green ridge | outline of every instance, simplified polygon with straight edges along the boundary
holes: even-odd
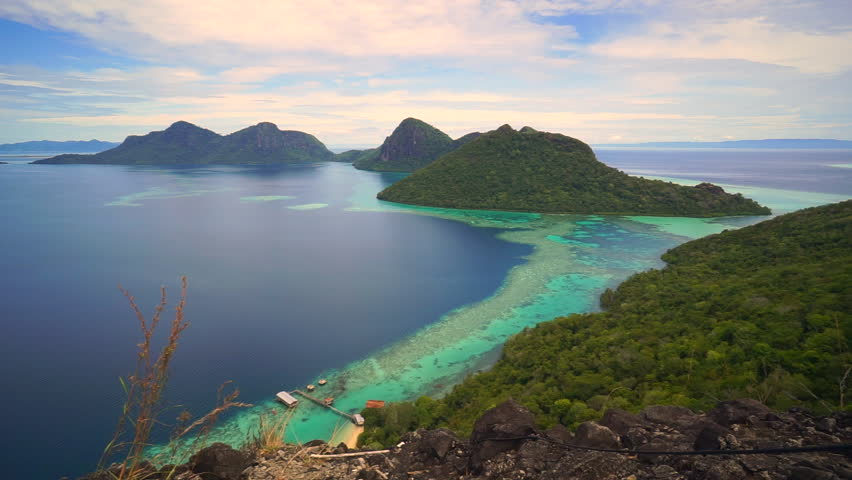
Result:
[[[363,156],[368,155],[377,150],[376,148],[372,148],[374,149],[356,150],[354,149],[335,154],[335,161],[348,163],[352,163],[359,159],[359,158]]]
[[[796,405],[823,411],[844,408],[839,386],[852,361],[852,200],[839,203],[802,210],[754,225],[688,242],[662,255],[667,267],[633,275],[614,291],[608,289],[600,298],[605,312],[573,315],[540,324],[509,339],[494,369],[468,378],[443,399],[420,398],[415,402],[396,403],[383,410],[364,409],[368,427],[360,441],[366,445],[393,444],[401,433],[415,429],[446,426],[467,435],[476,417],[507,398],[514,398],[531,409],[545,428],[558,423],[569,426],[598,417],[609,407],[636,410],[655,404],[676,404],[700,410],[710,408],[718,401],[743,397],[753,397],[781,410]]]
[[[438,159],[430,165],[397,182],[378,194],[378,199],[401,203],[445,208],[478,209],[558,213],[612,214],[689,216],[768,215],[770,210],[747,198],[725,193],[721,188],[708,184],[688,187],[662,181],[633,177],[599,162],[591,148],[579,140],[559,134],[539,132],[527,126],[518,132],[505,124],[497,130],[485,134]]]
[[[136,165],[219,164],[275,164],[295,162],[335,160],[334,154],[312,135],[297,131],[281,131],[275,124],[263,122],[225,136],[180,120],[163,131],[155,131],[143,136],[129,136],[120,146],[92,155],[66,154],[32,162],[39,164],[124,164]]]

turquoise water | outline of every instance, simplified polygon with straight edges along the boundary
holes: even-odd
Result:
[[[443,209],[399,205],[375,200],[375,192],[398,176],[366,173],[359,176],[346,211],[366,216],[373,212],[396,212],[402,215],[422,215],[454,220],[471,226],[505,229],[497,236],[502,240],[532,246],[533,252],[511,270],[496,293],[488,298],[447,313],[434,323],[362,359],[340,368],[319,372],[311,383],[326,377],[330,384],[320,389],[320,396],[334,396],[337,408],[356,414],[371,399],[390,401],[409,400],[425,395],[441,395],[472,372],[487,368],[499,357],[499,348],[507,338],[523,329],[558,316],[598,310],[598,296],[605,288],[614,286],[633,273],[663,265],[658,256],[666,250],[688,240],[761,221],[767,217],[690,218],[553,215]],[[334,431],[345,423],[341,418],[312,404],[301,402],[287,432],[287,441],[304,442],[316,438],[328,440]],[[726,190],[753,196],[779,213],[840,200],[843,196],[724,184]],[[241,412],[214,431],[209,440],[239,443],[256,422],[258,415],[281,407],[270,399]],[[302,388],[298,385],[284,385],[288,389]]]

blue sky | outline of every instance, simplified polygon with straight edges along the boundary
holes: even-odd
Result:
[[[418,117],[456,137],[471,131],[491,130],[504,123],[564,133],[592,143],[770,138],[852,138],[852,9],[845,0],[527,0],[314,1],[260,0],[254,2],[166,0],[138,2],[107,0],[3,0],[0,9],[0,143],[45,139],[98,139],[120,141],[126,136],[160,129],[183,119],[225,134],[261,121],[312,133],[330,146],[375,146],[406,116]]]

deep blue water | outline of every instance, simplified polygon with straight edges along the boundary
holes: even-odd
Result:
[[[265,398],[282,386],[302,384],[314,373],[350,362],[437,319],[450,310],[493,294],[507,272],[531,247],[497,240],[494,229],[473,228],[458,222],[416,215],[345,212],[352,186],[346,179],[355,170],[343,165],[305,165],[277,168],[162,169],[113,166],[43,166],[14,164],[0,171],[0,208],[4,225],[0,240],[0,314],[4,334],[0,340],[0,364],[5,392],[0,399],[5,434],[0,439],[2,452],[15,452],[4,463],[4,478],[57,478],[63,474],[80,474],[91,468],[108,438],[122,398],[118,377],[131,371],[139,329],[117,286],[119,282],[133,293],[147,313],[156,302],[161,283],[175,299],[181,274],[189,277],[187,317],[192,323],[182,340],[174,364],[169,398],[178,399],[200,415],[214,403],[218,385],[233,379],[247,402]],[[241,196],[285,195],[297,198],[243,203]],[[111,205],[118,197],[146,191],[155,193],[124,201],[141,206]],[[297,211],[286,207],[319,202],[328,207]]]
[[[847,195],[852,191],[852,168],[842,168],[831,165],[852,165],[852,150],[786,150],[760,149],[719,151],[721,149],[660,149],[600,148],[595,150],[599,160],[633,175],[647,175],[685,178],[712,182]]]

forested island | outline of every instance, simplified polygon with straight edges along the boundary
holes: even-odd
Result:
[[[768,215],[771,210],[739,194],[727,194],[720,187],[704,183],[691,187],[631,176],[598,161],[592,149],[582,141],[556,133],[539,132],[529,127],[516,131],[507,124],[496,130],[480,136],[387,188],[377,195],[379,199],[398,203],[447,208],[523,211],[547,213],[578,213],[687,216]]]
[[[423,121],[413,118],[406,118],[396,128],[389,137],[388,136],[379,148],[360,151],[350,151],[340,155],[352,156],[353,165],[358,169],[367,170],[397,172],[412,172],[432,163],[441,156],[456,149],[477,138],[481,133],[473,132],[454,140],[444,132]]]
[[[491,370],[468,378],[443,399],[423,397],[413,402],[393,404],[383,409],[364,409],[368,427],[358,442],[367,446],[394,445],[400,434],[420,428],[448,427],[464,436],[469,435],[475,418],[510,397],[532,410],[543,428],[559,423],[569,427],[600,416],[608,407],[635,411],[651,405],[679,405],[703,411],[724,400],[749,396],[779,410],[802,405],[821,412],[847,408],[844,383],[852,365],[852,200],[787,214],[761,223],[688,242],[663,254],[667,267],[637,274],[600,296],[604,312],[564,316],[519,333],[506,343],[501,358]]]
[[[280,130],[275,124],[264,122],[224,136],[184,121],[178,121],[165,130],[152,132],[143,136],[129,136],[120,146],[92,155],[66,154],[32,162],[38,164],[84,164],[173,165],[235,164],[275,164],[312,161],[334,161],[336,156],[312,135],[300,131]]]
[[[6,144],[0,144],[0,153],[11,154],[53,153],[90,153],[103,151],[117,146],[117,143],[100,141],[95,139],[87,141],[52,141],[46,140],[22,142]]]

